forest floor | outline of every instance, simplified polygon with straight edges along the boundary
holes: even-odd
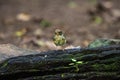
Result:
[[[46,50],[51,50],[56,49],[56,48],[53,43],[52,39],[54,34],[55,29],[61,29],[64,33],[66,37],[68,43],[64,46],[80,46],[84,47],[86,46],[92,41],[98,38],[115,38],[120,39],[120,22],[119,24],[120,18],[120,0],[73,0],[75,1],[69,0],[29,0],[29,3],[28,0],[0,0],[0,44],[9,43],[13,44],[20,47],[29,49],[45,51]]]

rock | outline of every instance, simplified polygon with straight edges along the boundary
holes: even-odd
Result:
[[[105,46],[114,45],[118,45],[116,44],[120,45],[120,39],[108,39],[100,38],[102,39],[97,39],[92,42],[88,45],[89,48],[98,47]]]
[[[15,45],[9,44],[1,44],[0,47],[0,61],[4,60],[8,58],[19,56],[28,55],[33,54],[37,54],[38,52],[37,51],[27,50],[20,48],[16,47]]]

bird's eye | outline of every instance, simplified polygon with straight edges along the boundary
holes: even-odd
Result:
[[[61,32],[60,30],[59,35],[62,35],[62,31]]]

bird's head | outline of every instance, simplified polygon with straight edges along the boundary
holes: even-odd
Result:
[[[60,29],[56,29],[55,31],[55,35],[62,35],[63,33]]]

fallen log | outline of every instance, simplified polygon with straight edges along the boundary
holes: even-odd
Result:
[[[0,62],[0,80],[83,80],[119,80],[120,78],[120,45],[110,45],[112,46],[108,46],[93,48],[85,48],[77,49],[79,48],[74,49],[60,50],[56,50],[45,52],[41,52],[38,54],[25,55],[23,56],[14,57],[4,60]]]

